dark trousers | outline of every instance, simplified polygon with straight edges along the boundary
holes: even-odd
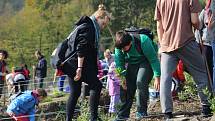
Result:
[[[23,92],[27,90],[27,82],[25,80],[21,79],[22,80],[18,80],[15,84],[14,82],[15,89],[15,93],[19,92],[19,87],[20,89],[20,91]]]
[[[90,95],[89,102],[91,116],[90,114],[90,120],[96,120],[98,117],[98,108],[100,96],[100,94],[102,87],[102,83],[98,80],[97,75],[97,73],[90,70],[91,72],[89,74],[85,75],[87,77],[81,80],[83,80],[87,80],[85,82],[89,85],[90,91]],[[73,117],[75,108],[75,106],[77,103],[78,98],[80,97],[81,91],[81,86],[82,82],[80,79],[79,81],[75,81],[73,80],[74,76],[75,75],[68,77],[70,88],[70,95],[67,104],[67,112],[66,121],[71,121]],[[82,72],[82,76],[84,75]]]
[[[122,103],[126,101],[126,89],[125,91],[121,85],[120,88],[120,100]]]
[[[149,96],[148,90],[148,86],[153,76],[153,72],[151,67],[149,63],[147,62],[142,63],[144,64],[132,64],[134,65],[128,64],[128,67],[126,76],[126,80],[127,90],[123,93],[125,93],[125,97],[124,95],[125,100],[122,103],[122,105],[118,113],[118,118],[129,118],[130,112],[131,106],[132,108],[133,99],[135,95],[136,89],[137,91],[137,96],[136,100],[137,108],[137,112],[143,113],[147,113],[147,108],[148,94]]]
[[[44,80],[45,79],[41,78],[39,80],[39,88],[43,88],[43,84]]]
[[[213,53],[212,48],[213,47],[209,46],[204,45],[204,52],[208,66],[210,75],[211,77],[212,80],[213,78]]]
[[[40,77],[36,77],[35,88],[36,90],[39,86],[39,88],[43,88],[44,78]]]

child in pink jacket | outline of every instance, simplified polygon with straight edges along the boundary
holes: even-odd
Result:
[[[108,92],[109,90],[109,95],[111,96],[109,109],[109,113],[115,113],[116,111],[115,106],[116,108],[116,106],[120,101],[120,81],[118,77],[116,75],[116,67],[115,62],[112,62],[110,65],[108,73],[107,86]]]

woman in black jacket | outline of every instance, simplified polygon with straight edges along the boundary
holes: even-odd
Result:
[[[81,85],[83,81],[87,83],[89,85],[90,91],[90,99],[89,103],[90,107],[90,121],[96,121],[98,118],[98,109],[100,94],[102,88],[102,84],[99,80],[97,76],[98,72],[97,63],[98,50],[99,50],[98,46],[98,42],[100,37],[100,32],[108,23],[110,19],[110,13],[107,12],[104,5],[99,5],[99,7],[97,11],[90,17],[86,16],[84,16],[76,23],[76,27],[67,39],[67,43],[65,47],[61,47],[61,49],[63,49],[65,53],[62,54],[60,51],[59,54],[60,62],[64,61],[68,56],[75,52],[76,52],[75,56],[73,56],[70,60],[65,63],[64,64],[62,68],[63,72],[69,76],[70,94],[67,104],[67,114],[66,121],[71,121],[74,113],[75,106],[79,97],[81,93]]]

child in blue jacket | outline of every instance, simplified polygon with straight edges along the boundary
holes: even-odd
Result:
[[[8,106],[7,111],[8,115],[9,115],[14,119],[17,121],[35,121],[35,106],[39,104],[39,102],[47,96],[47,92],[43,89],[35,89],[37,90],[30,91],[26,91],[19,94],[14,98]]]

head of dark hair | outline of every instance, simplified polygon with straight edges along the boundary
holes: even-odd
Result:
[[[116,33],[115,47],[118,49],[121,49],[130,44],[130,43],[132,39],[132,38],[129,33],[128,33],[124,31],[121,30],[117,32]]]
[[[28,67],[27,64],[24,64],[24,66],[27,70]]]
[[[47,93],[45,89],[42,89],[40,88],[36,90],[39,96],[46,97],[47,97]]]
[[[0,54],[1,52],[3,54],[5,59],[9,58],[8,57],[8,52],[5,50],[0,50]]]

